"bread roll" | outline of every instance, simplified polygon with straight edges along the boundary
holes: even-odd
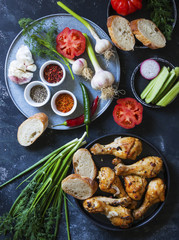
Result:
[[[80,175],[84,177],[87,177],[93,180],[94,180],[97,174],[97,169],[95,164],[90,153],[87,149],[83,148],[82,148],[78,150],[77,150],[73,156],[73,163],[74,171],[75,173]]]
[[[166,43],[166,40],[164,36],[158,28],[152,21],[147,19],[141,18],[142,19],[138,19],[131,21],[130,25],[133,33],[137,39],[143,43],[143,45],[144,45],[152,49],[162,48],[165,47]]]
[[[83,177],[78,174],[72,174],[68,176],[62,181],[62,187],[63,191],[72,196],[80,200],[84,200],[88,198],[93,196],[93,195],[96,191],[98,187],[98,186],[97,182],[87,177]]]
[[[129,21],[123,17],[117,15],[113,15],[113,16],[108,17],[107,21],[107,25],[109,33],[110,36],[113,43],[119,48],[126,51],[129,51],[134,49],[135,41],[135,39],[131,29]]]
[[[29,146],[36,141],[39,136],[44,132],[48,125],[48,118],[46,114],[42,113],[38,113],[30,117],[21,124],[18,129],[17,136],[18,142],[23,146]]]

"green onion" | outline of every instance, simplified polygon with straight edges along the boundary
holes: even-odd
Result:
[[[64,200],[65,214],[66,223],[67,231],[68,240],[70,240],[71,239],[70,234],[69,222],[68,215],[68,207],[66,198],[66,194],[64,192],[65,197],[64,195]]]
[[[87,34],[83,33],[86,39],[86,48],[88,55],[95,70],[95,73],[91,81],[91,87],[97,90],[101,90],[108,87],[111,87],[114,82],[114,77],[112,73],[108,71],[103,70],[100,66],[92,47],[91,43]]]
[[[2,216],[0,220],[0,234],[10,234],[13,240],[21,240],[38,239],[49,240],[56,239],[58,232],[59,223],[61,216],[61,208],[63,200],[63,192],[61,186],[61,182],[66,176],[69,169],[74,152],[86,142],[83,141],[86,135],[86,131],[80,139],[75,139],[54,151],[42,159],[32,166],[0,186],[1,188],[37,167],[41,164],[42,166],[27,178],[22,183],[33,177],[17,198],[8,213]],[[67,218],[68,239],[70,239],[69,226],[68,220]],[[67,215],[67,208],[65,204],[65,210]]]

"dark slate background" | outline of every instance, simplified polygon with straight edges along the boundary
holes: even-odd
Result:
[[[160,109],[151,109],[144,107],[143,123],[131,130],[127,130],[123,129],[114,122],[112,117],[112,113],[115,103],[115,99],[106,112],[91,124],[89,142],[108,133],[112,134],[129,133],[138,135],[147,140],[160,150],[161,153],[166,157],[171,177],[171,185],[168,198],[164,207],[158,216],[151,222],[135,231],[119,232],[113,232],[107,231],[96,226],[82,215],[76,205],[74,200],[70,198],[74,206],[69,205],[71,236],[73,240],[84,239],[101,239],[105,240],[110,239],[134,239],[138,240],[143,239],[151,240],[178,239],[179,232],[178,228],[179,222],[179,195],[178,191],[179,173],[179,146],[178,142],[179,130],[179,97],[171,105],[166,108]],[[76,137],[80,137],[84,131],[84,127],[68,131],[58,131],[47,129],[43,136],[36,142],[31,147],[25,148],[19,145],[16,138],[17,130],[18,126],[26,119],[16,108],[8,94],[5,84],[4,77],[4,65],[6,54],[11,43],[20,30],[18,24],[18,20],[23,17],[29,17],[35,19],[50,14],[64,12],[56,4],[56,0],[33,0],[29,1],[25,0],[0,0],[0,184],[12,177],[37,161],[50,152],[66,142]],[[133,97],[130,86],[130,77],[136,65],[145,59],[156,56],[167,59],[176,66],[179,65],[179,23],[177,22],[171,41],[167,42],[167,46],[163,49],[158,50],[142,49],[137,49],[133,52],[129,52],[118,51],[122,70],[120,88],[126,90],[126,96]],[[106,24],[108,0],[95,0],[91,1],[83,0],[64,0],[73,10],[85,17],[93,21],[107,32]],[[0,191],[0,214],[7,212],[20,191],[14,189],[18,186],[18,181]],[[58,239],[67,239],[65,222],[63,213]],[[179,7],[179,2],[176,0],[177,8]]]

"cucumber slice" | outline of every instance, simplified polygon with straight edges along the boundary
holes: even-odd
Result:
[[[176,70],[172,69],[169,74],[169,76],[166,81],[163,85],[159,92],[152,102],[154,104],[158,102],[171,88],[175,82],[177,78],[175,72],[175,71]]]
[[[157,103],[156,105],[165,107],[166,106],[179,94],[179,81],[178,81],[165,96],[158,102]]]
[[[164,66],[157,77],[155,79],[155,83],[153,87],[149,93],[147,95],[145,99],[146,104],[147,103],[151,103],[157,95],[162,87],[164,83],[168,77],[169,76],[169,72],[167,68]]]
[[[153,87],[155,83],[155,79],[151,80],[150,82],[143,91],[140,96],[142,100],[143,99],[144,99],[151,90]]]

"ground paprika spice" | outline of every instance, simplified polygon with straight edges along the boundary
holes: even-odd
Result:
[[[72,96],[66,93],[62,94],[60,94],[56,99],[55,103],[57,110],[64,113],[68,112],[72,109],[74,105],[74,101]]]

